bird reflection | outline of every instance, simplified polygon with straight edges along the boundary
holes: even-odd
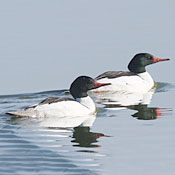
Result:
[[[126,107],[127,106],[115,105],[111,105],[107,104],[109,105],[105,105],[105,108],[110,109],[127,109],[136,110],[137,112],[132,115],[131,116],[138,119],[139,120],[152,120],[157,119],[162,116],[169,115],[171,113],[172,109],[166,108],[150,107],[149,108],[147,104],[141,104],[128,106]]]
[[[141,92],[127,92],[125,91],[111,92],[93,93],[92,95],[94,96],[95,102],[104,105],[111,105],[125,106],[127,107],[128,106],[142,104],[149,104],[151,101],[153,95],[155,91],[155,89],[152,89],[151,91],[143,93]]]
[[[140,105],[131,106],[130,109],[136,110],[138,111],[134,114],[132,116],[140,120],[151,120],[158,119],[158,118],[166,113],[167,109],[163,108],[149,107],[146,105],[138,104]]]
[[[43,127],[38,127],[42,125],[40,125],[40,121],[34,120],[29,120],[29,119],[25,117],[20,117],[14,116],[7,120],[10,124],[17,125],[28,126],[38,126],[34,129],[40,131],[56,132],[60,132],[58,136],[59,137],[65,137],[67,134],[67,132],[72,132],[72,138],[74,138],[70,141],[75,144],[72,146],[83,147],[89,147],[93,148],[97,147],[101,147],[102,146],[98,144],[98,139],[101,137],[110,137],[108,136],[107,136],[102,133],[91,132],[90,130],[90,126],[92,126],[94,121],[96,117],[92,117],[92,116],[82,123],[81,126],[79,126],[72,128],[68,127],[68,128],[62,126],[65,126],[64,122],[60,123],[60,125],[55,125],[60,127],[46,127],[44,130]],[[75,125],[77,125],[76,121],[75,123],[71,123]],[[49,135],[47,132],[47,136]],[[52,137],[52,134],[51,135]]]
[[[84,147],[102,147],[96,143],[98,143],[98,140],[97,139],[101,137],[108,137],[104,135],[105,134],[92,132],[90,131],[90,127],[76,127],[77,128],[74,128],[73,136],[71,137],[74,139],[70,142],[76,143],[78,143],[73,145],[73,146]],[[97,144],[94,144],[95,143]]]
[[[150,91],[145,93],[139,92],[132,92],[134,93],[122,91],[114,92],[109,92],[95,93],[91,94],[94,96],[96,103],[101,104],[103,105],[105,109],[109,111],[110,109],[110,114],[112,111],[112,115],[110,116],[116,116],[116,114],[115,110],[128,109],[134,110],[138,111],[131,116],[140,120],[150,120],[157,119],[161,116],[165,115],[169,115],[171,109],[154,107],[150,107],[148,106],[150,103],[152,99],[154,93],[158,91],[159,92],[160,91],[161,92],[158,87],[161,85],[163,86],[161,83],[157,83],[157,85]],[[167,86],[167,84],[163,85],[166,86]]]

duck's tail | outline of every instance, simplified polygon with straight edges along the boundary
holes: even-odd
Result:
[[[33,111],[34,113],[33,108],[25,108],[27,109],[23,109],[18,111],[10,111],[5,113],[5,114],[19,116],[24,117],[28,117],[33,116]]]

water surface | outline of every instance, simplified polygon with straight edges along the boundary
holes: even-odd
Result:
[[[17,174],[32,174],[36,175],[53,174],[96,175],[117,174],[123,175],[134,174],[153,175],[157,174],[162,175],[173,175],[175,170],[175,137],[175,127],[174,102],[173,104],[175,88],[173,84],[163,83],[158,83],[157,88],[150,93],[143,96],[138,95],[135,102],[136,94],[123,94],[129,100],[117,101],[113,99],[97,98],[93,97],[98,108],[98,113],[96,118],[91,127],[59,128],[54,128],[44,127],[39,124],[39,120],[19,117],[14,117],[4,114],[6,111],[17,110],[37,103],[49,96],[57,96],[59,97],[70,96],[67,90],[52,91],[28,94],[8,95],[0,96],[0,170],[1,174]],[[116,94],[121,97],[122,94]]]

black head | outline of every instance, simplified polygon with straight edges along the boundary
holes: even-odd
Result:
[[[131,72],[138,73],[142,73],[146,71],[145,68],[145,66],[158,62],[163,61],[167,61],[170,59],[161,59],[157,58],[150,54],[146,53],[138,53],[140,54],[136,54],[130,62],[128,66],[128,68]]]
[[[95,80],[90,77],[86,76],[81,76],[77,78],[76,78],[73,82],[70,87],[70,91],[71,95],[75,98],[80,98],[88,96],[87,93],[87,91],[103,86],[111,84],[109,83],[99,83],[95,81]]]

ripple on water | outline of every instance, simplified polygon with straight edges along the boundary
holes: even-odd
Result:
[[[164,92],[168,91],[173,90],[175,89],[175,84],[160,82],[155,83],[157,84],[156,92]]]
[[[99,159],[107,157],[103,149],[99,149],[100,147],[99,139],[102,137],[108,137],[100,132],[92,132],[89,127],[79,127],[74,129],[46,128],[37,126],[37,121],[31,121],[26,118],[15,118],[3,114],[8,110],[17,110],[26,106],[30,106],[41,101],[44,98],[51,96],[57,96],[61,97],[65,96],[69,96],[64,89],[63,91],[52,91],[37,93],[6,96],[0,96],[0,103],[1,107],[0,112],[0,174],[6,175],[7,174],[25,175],[29,174],[36,175],[60,174],[85,175],[95,175],[102,174],[101,166]],[[155,107],[149,107],[149,104],[135,104],[122,106],[117,104],[112,103],[105,106],[100,104],[99,109],[99,120],[104,128],[107,128],[111,134],[120,137],[124,133],[124,136],[128,136],[129,140],[126,141],[127,145],[130,141],[133,143],[132,139],[129,137],[127,132],[121,132],[123,129],[128,129],[126,125],[130,128],[133,126],[140,126],[140,122],[145,122],[144,120],[152,120],[157,118],[162,115],[167,115],[173,110]],[[174,85],[166,83],[158,83],[156,92],[165,92],[174,89]],[[122,153],[118,152],[118,154],[122,157],[125,152],[120,145],[125,138],[126,137],[120,138],[121,141],[114,144],[115,146],[117,144],[119,150],[123,151]],[[135,136],[143,130],[144,124],[140,127],[136,127]],[[117,116],[120,120],[114,120],[116,123],[109,123],[110,120]],[[106,127],[107,123],[110,124],[115,127],[109,128]],[[112,157],[115,152],[111,152],[107,150]],[[112,146],[114,137],[108,141],[110,141]],[[133,150],[128,147],[127,149],[132,153]],[[143,120],[137,123],[135,119]],[[137,140],[137,137],[133,136],[133,139]],[[133,148],[135,152],[137,153],[137,149]],[[115,117],[106,118],[113,115]],[[102,119],[107,122],[102,123]],[[127,119],[128,124],[124,124]],[[114,147],[109,145],[112,150]],[[127,112],[131,110],[133,113]],[[111,130],[116,131],[111,133]],[[100,124],[99,128],[101,128]],[[142,139],[144,141],[143,136]]]
[[[9,125],[4,124],[2,129],[0,129],[0,172],[4,174],[66,174],[74,174],[78,175],[83,174],[88,175],[92,174],[96,175],[98,170],[98,164],[94,162],[95,160],[83,155],[79,156],[76,156],[76,152],[73,151],[73,149],[70,149],[71,145],[70,139],[71,139],[72,130],[60,129],[49,129],[45,128],[29,127],[13,125],[7,124]],[[67,143],[65,142],[65,138],[68,138]]]

